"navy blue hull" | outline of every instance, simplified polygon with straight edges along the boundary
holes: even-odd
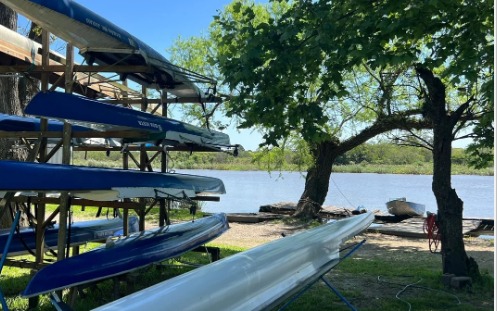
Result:
[[[97,241],[104,240],[109,237],[122,235],[123,231],[123,220],[118,218],[108,219],[96,220],[77,222],[71,225],[71,230],[70,241],[71,245],[76,245],[92,241]],[[27,252],[36,248],[36,236],[34,228],[24,228],[14,234],[12,242],[9,248],[9,254],[17,254]],[[58,225],[45,229],[45,246],[49,248],[57,247],[58,239]],[[130,232],[138,232],[138,221],[137,217],[130,217],[128,227]],[[0,231],[0,250],[3,251],[9,232]]]
[[[177,139],[181,139],[181,135],[195,139],[198,144],[219,145],[226,146],[230,144],[228,135],[220,132],[198,127],[179,121],[128,108],[110,104],[103,103],[95,100],[61,92],[40,92],[32,99],[25,109],[25,113],[38,116],[62,120],[69,120],[76,124],[79,124],[99,130],[137,130],[149,133],[145,141],[159,141],[163,139],[168,139],[168,133],[173,132],[177,133]],[[128,141],[137,141],[141,139],[128,139]],[[188,141],[187,137],[183,140]]]
[[[224,183],[219,179],[210,177],[182,174],[146,172],[137,171],[64,165],[27,162],[7,161],[0,160],[0,171],[3,176],[9,176],[9,178],[0,178],[0,191],[29,191],[54,192],[67,191],[71,192],[82,191],[92,191],[120,189],[165,189],[163,188],[191,191],[197,193],[203,192],[212,193],[225,193]],[[140,197],[139,193],[136,197]]]
[[[41,130],[39,118],[27,117],[11,115],[0,113],[0,131],[39,131]],[[63,122],[56,120],[48,120],[48,126],[47,130],[52,131],[63,132]],[[72,131],[91,131],[91,129],[89,128],[78,126],[73,126]]]
[[[158,262],[181,255],[218,237],[228,229],[228,222],[225,214],[217,214],[212,216],[199,219],[192,222],[177,224],[133,234],[125,238],[120,238],[111,245],[105,245],[77,256],[64,259],[42,269],[33,277],[21,295],[25,297],[30,297],[115,276]]]

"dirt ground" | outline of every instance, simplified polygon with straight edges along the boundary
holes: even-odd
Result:
[[[290,235],[302,230],[302,227],[293,227],[280,222],[263,222],[254,224],[236,223],[230,223],[230,230],[215,240],[216,243],[247,248],[251,248],[270,241],[281,238],[285,235]],[[406,238],[376,233],[365,233],[355,238],[359,241],[366,238],[366,243],[356,252],[362,257],[384,257],[386,253],[390,256],[440,256],[429,252],[428,240],[422,239]],[[478,264],[481,272],[486,271],[493,276],[494,272],[494,262],[495,246],[493,241],[479,238],[465,238],[465,247],[468,255],[474,258]]]
[[[442,260],[440,255],[431,253],[429,249],[428,240],[424,239],[406,238],[378,233],[363,233],[347,243],[356,243],[366,239],[366,243],[353,254],[353,260],[365,260],[378,258],[400,263],[407,262],[433,263],[441,268]],[[371,310],[382,310],[383,301],[395,299],[400,287],[389,285],[395,282],[405,284],[414,280],[401,275],[398,280],[385,278],[373,274],[369,275],[358,275],[332,270],[326,277],[338,286],[338,290],[342,292],[352,291],[361,293],[360,297],[353,298],[351,302],[358,310],[364,309]],[[303,227],[296,227],[278,222],[264,222],[252,224],[236,223],[231,222],[229,230],[215,240],[216,243],[238,247],[251,248],[298,232]],[[478,264],[480,273],[494,275],[494,261],[495,247],[493,241],[479,238],[465,238],[465,247],[468,255],[474,258]],[[482,310],[493,310],[494,301],[493,297],[481,297],[477,295],[463,295],[462,299],[463,303],[478,307]],[[407,301],[412,297],[423,294],[423,290],[411,290],[405,294]],[[456,306],[450,295],[446,306]],[[327,309],[330,301],[323,300]],[[341,306],[341,302],[337,305]]]

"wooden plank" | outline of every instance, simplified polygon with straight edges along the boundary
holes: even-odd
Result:
[[[427,234],[423,232],[423,225],[426,218],[418,217],[414,217],[402,221],[397,223],[387,223],[377,226],[372,226],[368,228],[368,232],[372,232],[405,237],[419,238],[428,239]],[[478,227],[482,221],[476,220],[463,220],[463,234],[468,235],[472,231],[478,228]]]
[[[84,65],[74,65],[74,70],[78,72],[94,73],[99,72],[124,73],[134,72],[147,73],[152,73],[152,68],[145,66],[115,65],[96,66]],[[57,64],[43,65],[32,65],[8,65],[0,66],[0,73],[22,72],[26,72],[41,73],[48,72],[50,73],[55,72],[64,73],[66,66]]]
[[[0,26],[0,72],[8,73],[17,72],[27,73],[41,79],[39,69],[58,68],[56,72],[51,72],[49,79],[52,84],[56,83],[58,77],[62,76],[65,69],[66,61],[63,56],[53,51],[49,51],[47,64],[42,65],[42,57],[40,51],[42,51],[41,45],[5,27]],[[76,72],[73,78],[79,87],[75,88],[75,92],[92,97],[103,97],[108,96],[114,98],[122,98],[125,91],[129,97],[134,97],[141,98],[142,94],[125,86],[120,83],[107,81],[109,79],[97,74],[89,74],[80,72]],[[78,69],[87,69],[87,72],[95,72],[104,71],[103,66],[85,66]],[[57,86],[64,87],[62,83],[57,83]],[[109,72],[115,72],[114,70],[120,68],[114,68]],[[141,70],[149,70],[142,67]],[[85,91],[89,89],[91,94]]]
[[[138,202],[129,202],[107,201],[96,201],[84,199],[74,198],[70,200],[72,205],[81,206],[109,207],[112,208],[137,209],[142,207]],[[29,197],[31,203],[38,204],[59,204],[60,201],[59,198],[48,197],[44,198],[34,197]],[[17,202],[27,202],[28,197],[24,196],[17,196],[10,201]]]
[[[133,130],[128,131],[96,131],[74,132],[72,133],[71,137],[76,138],[144,138],[148,136],[145,132]],[[38,131],[0,131],[0,138],[20,138],[20,137],[29,139],[50,138],[63,138],[63,132],[51,131],[40,132]]]

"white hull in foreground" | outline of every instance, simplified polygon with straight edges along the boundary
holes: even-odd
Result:
[[[339,262],[339,246],[347,240],[366,229],[372,222],[374,217],[370,212],[320,226],[307,231],[277,240],[223,259],[140,291],[95,309],[100,311],[107,310],[187,310],[192,311],[199,310],[259,310],[274,306],[311,282]]]

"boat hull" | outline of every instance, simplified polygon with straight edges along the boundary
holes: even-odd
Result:
[[[100,102],[95,100],[61,92],[40,92],[31,100],[25,109],[25,113],[32,115],[56,119],[102,131],[113,130],[137,130],[147,133],[146,138],[128,139],[124,142],[148,141],[159,142],[164,139],[184,143],[192,143],[200,145],[223,146],[230,146],[230,140],[228,135],[220,132],[191,125],[183,122],[120,106]]]
[[[33,277],[21,295],[25,297],[31,297],[58,290],[100,280],[119,275],[144,267],[148,265],[181,255],[216,238],[228,229],[228,222],[225,214],[218,214],[203,218],[190,222],[172,225],[133,234],[116,240],[111,243],[74,257],[64,259],[42,269]]]
[[[164,310],[164,306],[171,310],[187,310],[191,311],[202,310],[258,310],[271,308],[296,291],[306,286],[335,265],[339,259],[339,247],[344,241],[366,229],[372,222],[374,217],[370,212],[328,224],[297,234],[280,239],[231,256],[132,294],[94,310],[142,310],[153,311]]]
[[[396,199],[390,201],[386,203],[387,209],[390,214],[401,217],[410,216],[408,217],[421,216],[425,213],[425,205],[407,201],[404,199]]]
[[[37,132],[41,131],[41,120],[38,118],[10,115],[0,113],[0,131],[11,132]],[[72,138],[72,144],[77,145],[106,146],[116,146],[121,145],[121,143],[112,138]],[[63,122],[56,120],[51,120],[49,119],[47,123],[47,131],[59,132],[63,133]],[[88,132],[93,130],[88,127],[73,125],[71,130],[74,132]],[[48,139],[49,143],[51,141],[57,142],[61,139]]]
[[[28,117],[9,115],[0,113],[0,131],[7,131],[11,132],[16,131],[40,131],[41,129],[40,122],[39,118]],[[52,131],[63,132],[63,122],[55,120],[49,120],[47,130]],[[89,131],[92,129],[83,127],[76,126],[73,130],[78,131]]]
[[[74,246],[94,241],[102,241],[109,237],[119,236],[123,234],[123,220],[118,217],[113,219],[109,219],[95,220],[76,222],[71,225],[69,243]],[[26,253],[30,250],[35,252],[36,246],[36,234],[34,228],[23,228],[14,234],[12,242],[9,248],[8,256],[18,255]],[[50,248],[57,247],[59,228],[58,224],[45,230],[44,239],[45,247]],[[130,233],[138,231],[138,217],[129,217],[128,228]],[[0,250],[3,251],[9,232],[2,230],[0,233]]]
[[[223,182],[216,178],[192,175],[171,173],[161,173],[77,166],[0,160],[0,170],[3,176],[9,176],[9,178],[0,178],[0,191],[22,192],[26,191],[39,192],[57,192],[68,191],[72,196],[95,200],[110,201],[125,198],[149,197],[156,198],[169,198],[174,197],[178,198],[191,197],[201,193],[214,194],[224,194],[225,190]]]

